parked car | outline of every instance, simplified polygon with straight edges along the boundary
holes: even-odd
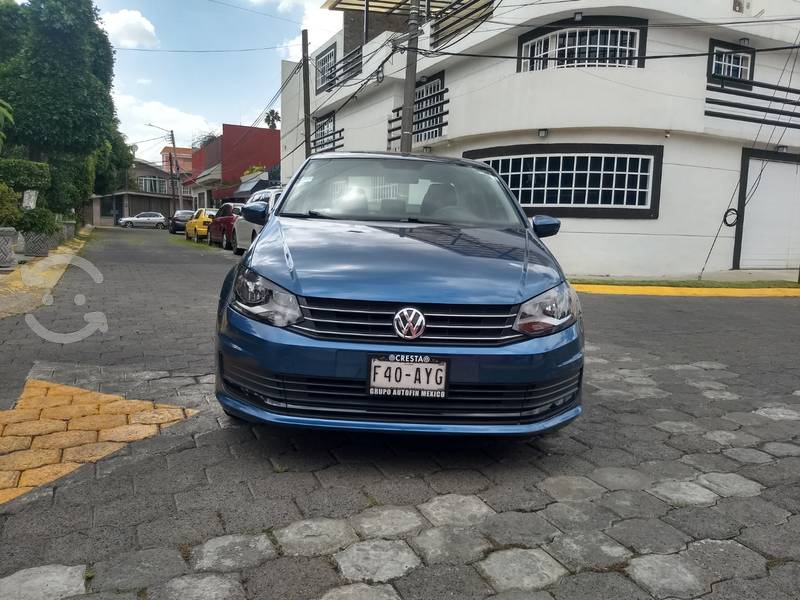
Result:
[[[244,253],[262,229],[261,225],[249,222],[245,219],[237,219],[233,226],[232,241],[232,248],[235,254],[240,255]],[[277,187],[259,191],[252,194],[245,204],[250,204],[256,202],[262,202],[267,203],[269,212],[273,210],[282,193],[282,188]]]
[[[209,225],[207,239],[209,245],[219,243],[223,249],[229,250],[232,249],[232,239],[234,223],[238,220],[241,211],[242,203],[225,203],[219,209],[215,217]]]
[[[155,212],[143,212],[131,217],[126,217],[119,219],[118,224],[123,227],[129,228],[138,227],[150,227],[158,229],[164,229],[167,224],[167,219],[161,213]]]
[[[242,207],[242,220],[267,225],[241,263],[232,269],[223,285],[218,309],[216,395],[226,413],[245,420],[318,428],[450,434],[532,435],[563,426],[581,414],[584,337],[580,303],[557,262],[540,238],[557,234],[561,222],[543,214],[529,219],[495,171],[483,163],[429,156],[336,152],[311,156],[300,169],[271,218],[266,202],[253,202]]]
[[[217,212],[217,208],[198,208],[187,222],[185,226],[185,237],[188,241],[191,237],[195,242],[199,242],[201,238],[206,238],[209,226]]]
[[[194,213],[192,210],[177,210],[168,220],[168,225],[169,233],[174,234],[181,231],[185,231],[187,222],[191,219]]]

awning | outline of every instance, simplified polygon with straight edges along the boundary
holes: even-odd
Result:
[[[276,185],[276,182],[266,179],[262,179],[256,178],[246,182],[244,182],[238,187],[233,195],[234,198],[247,198],[255,192]]]
[[[410,7],[410,0],[325,0],[322,8],[330,10],[350,10],[363,12],[366,4],[368,12],[387,14],[408,14]],[[434,14],[448,7],[452,4],[458,4],[463,3],[463,0],[419,0],[420,13],[423,14],[427,13]]]

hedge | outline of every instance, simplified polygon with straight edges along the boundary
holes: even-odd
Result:
[[[45,163],[36,162],[20,159],[0,159],[0,181],[4,182],[11,187],[20,191],[29,189],[40,190],[44,190],[50,187],[51,180],[49,166]]]

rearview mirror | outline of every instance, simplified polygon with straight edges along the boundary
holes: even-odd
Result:
[[[537,215],[532,218],[532,223],[535,234],[540,238],[549,237],[555,235],[559,232],[561,223],[560,220],[546,215]]]
[[[268,203],[259,201],[250,203],[242,207],[241,216],[246,220],[257,225],[263,225],[267,222],[269,208]]]

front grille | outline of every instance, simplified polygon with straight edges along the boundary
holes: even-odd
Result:
[[[524,339],[523,335],[512,329],[517,313],[518,306],[498,305],[463,305],[361,301],[299,297],[304,320],[289,328],[300,333],[320,339],[360,342],[397,343],[408,343],[426,345],[472,345],[497,346]],[[426,329],[422,336],[413,341],[406,341],[396,335],[393,326],[393,317],[399,309],[410,306],[418,308],[426,317]]]
[[[410,422],[419,423],[524,424],[543,420],[559,414],[572,407],[578,402],[582,373],[578,371],[559,380],[533,384],[469,384],[451,383],[445,398],[429,399],[369,396],[365,380],[295,376],[258,371],[256,367],[239,360],[221,359],[223,382],[228,391],[238,398],[276,413],[297,416],[368,421]]]

